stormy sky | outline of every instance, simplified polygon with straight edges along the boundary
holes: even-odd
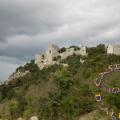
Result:
[[[120,43],[120,0],[0,0],[0,80],[6,80],[10,74],[14,71],[16,67],[23,64],[27,61],[34,58],[34,53],[43,53],[43,52],[49,43],[54,43],[60,46],[67,46],[72,44],[77,45],[85,44],[90,46],[95,45],[101,43],[105,43],[106,45],[109,43]]]

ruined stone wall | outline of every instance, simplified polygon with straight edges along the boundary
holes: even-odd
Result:
[[[82,46],[80,50],[80,55],[87,56],[87,53],[86,46]]]
[[[59,53],[59,49],[58,46],[52,44],[51,43],[46,51],[45,50],[44,58],[42,58],[42,56],[38,54],[35,56],[35,64],[37,64],[40,69],[44,69],[42,68],[47,67],[50,65],[56,64],[60,64],[58,62],[60,61],[54,61],[54,58],[60,56],[62,60],[67,58],[69,56],[73,55],[73,54],[86,56],[87,54],[86,50],[86,46],[83,46],[79,49],[81,50],[75,50],[75,49],[71,47],[72,48],[67,48],[65,52],[61,53]]]
[[[113,46],[111,45],[109,45],[107,49],[107,54],[113,54]]]
[[[120,45],[109,45],[107,49],[107,54],[111,54],[120,55]]]
[[[87,55],[86,48],[87,47],[83,46],[79,49],[81,50],[74,50],[74,48],[69,48],[64,52],[60,54],[62,60],[63,59],[64,59],[68,57],[69,56],[73,55],[73,54],[86,56]]]
[[[35,57],[35,64],[39,65],[43,60],[42,61],[42,56],[40,54],[36,54]]]
[[[117,55],[120,55],[120,46],[114,45],[113,49],[113,53]]]
[[[66,49],[66,51],[60,54],[62,60],[63,59],[64,59],[68,57],[69,56],[70,56],[74,54],[74,48],[70,48]]]

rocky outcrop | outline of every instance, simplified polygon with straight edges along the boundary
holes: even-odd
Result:
[[[32,120],[38,120],[38,117],[37,116],[33,116],[29,119]]]
[[[29,118],[29,120],[38,120],[38,117],[37,116],[33,116]],[[16,119],[19,120],[27,120],[27,119],[21,118]]]
[[[26,119],[20,118],[16,119],[19,120],[24,120]]]
[[[9,77],[9,81],[10,80],[22,77],[29,73],[29,71],[21,72],[18,70],[19,71],[13,74],[13,75]]]
[[[18,71],[9,77],[7,81],[6,80],[4,84],[6,84],[6,86],[9,82],[10,81],[14,79],[17,79],[24,76],[29,73],[31,73],[29,71],[21,72],[18,70]]]

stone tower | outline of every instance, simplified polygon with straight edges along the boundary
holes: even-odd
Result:
[[[80,54],[84,56],[88,55],[87,54],[86,46],[84,45],[82,45],[80,50]]]
[[[58,50],[59,52],[59,47],[53,44],[49,44],[48,48],[45,53],[44,55],[47,62],[51,64],[53,61],[53,59],[59,55]]]

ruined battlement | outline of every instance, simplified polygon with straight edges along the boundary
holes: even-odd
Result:
[[[57,45],[51,44],[50,43],[47,49],[44,54],[45,55],[36,54],[35,57],[35,64],[37,64],[40,69],[44,69],[43,68],[48,66],[51,65],[55,64],[59,64],[59,62],[54,60],[55,57],[60,57],[62,61],[64,59],[65,59],[69,56],[73,55],[74,54],[78,55],[87,56],[86,47],[87,46],[80,46],[82,47],[76,50],[74,50],[76,49],[72,47],[68,48],[67,49],[66,47],[64,52],[59,52],[60,49]]]

